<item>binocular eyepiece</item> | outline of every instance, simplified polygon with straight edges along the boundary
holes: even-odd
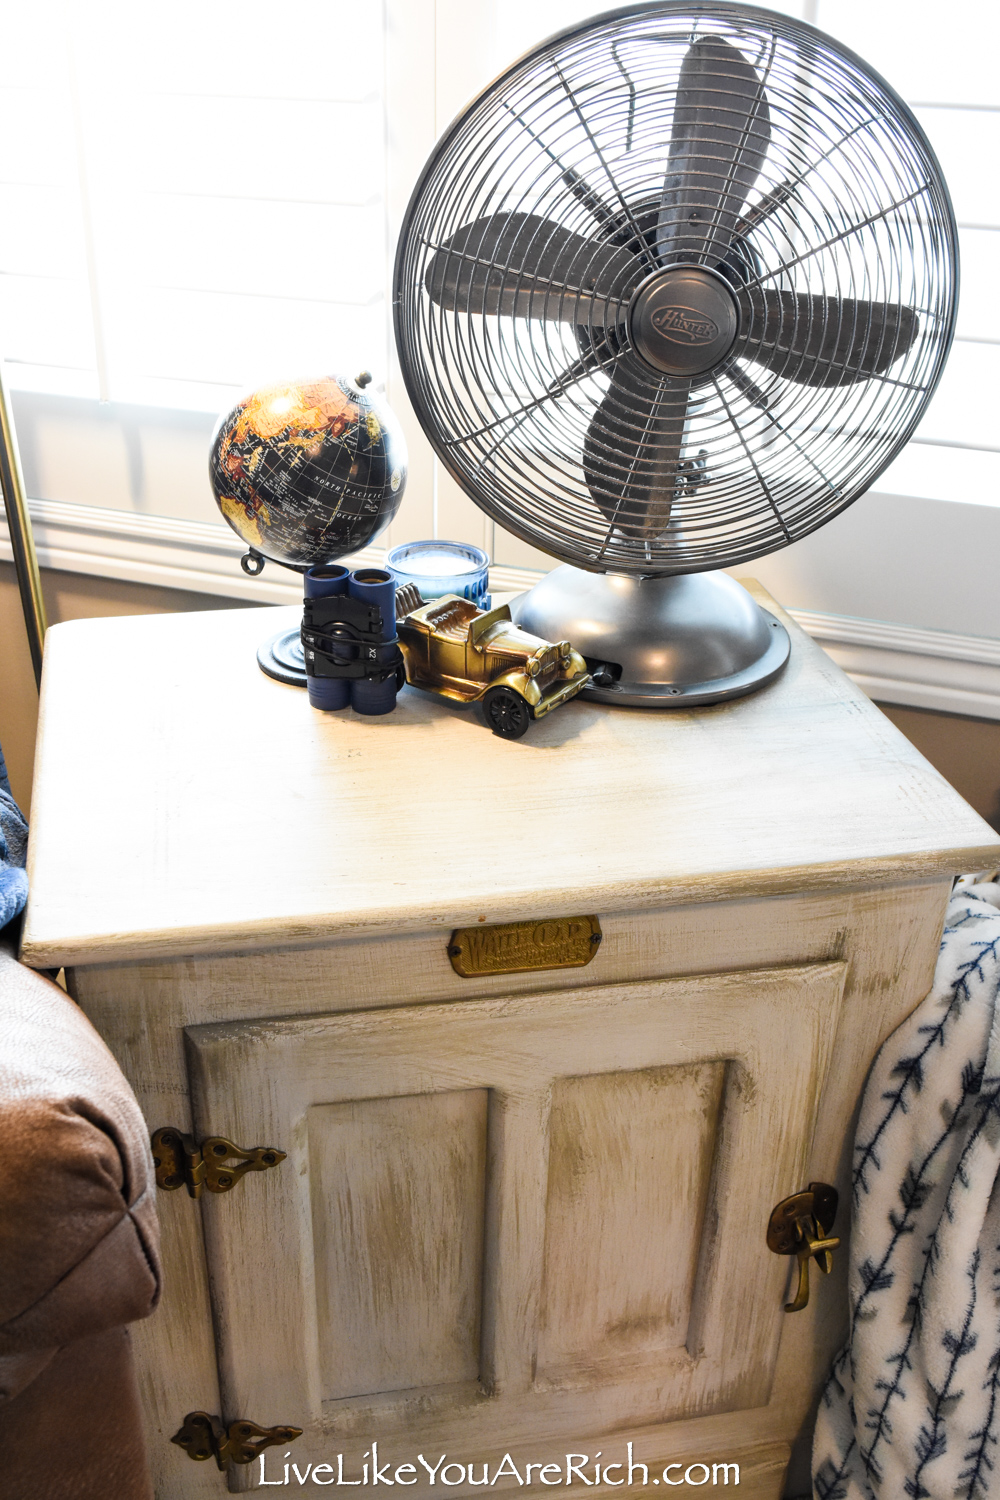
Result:
[[[361,715],[384,715],[395,708],[397,691],[405,682],[404,660],[396,636],[395,581],[390,572],[366,567],[352,572],[337,564],[314,567],[304,575],[305,593],[301,634],[309,700],[312,707],[330,712],[350,706]]]

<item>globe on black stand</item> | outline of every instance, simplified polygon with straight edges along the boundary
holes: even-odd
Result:
[[[271,384],[242,398],[220,422],[212,439],[209,467],[211,488],[224,519],[249,547],[240,564],[249,576],[259,576],[268,560],[302,573],[314,567],[329,564],[368,545],[393,520],[404,494],[408,457],[402,431],[387,403],[370,389],[371,375],[365,370],[355,378],[337,375]],[[281,681],[305,686],[305,672],[299,630],[280,632],[262,644],[257,656],[263,671]]]

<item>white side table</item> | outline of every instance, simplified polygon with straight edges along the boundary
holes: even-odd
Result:
[[[793,656],[783,676],[758,695],[716,708],[664,713],[573,702],[514,743],[494,738],[474,716],[407,689],[385,719],[312,712],[303,693],[261,675],[254,648],[296,611],[257,610],[84,621],[48,633],[31,840],[31,892],[22,956],[35,966],[67,965],[73,991],[117,1054],[151,1125],[283,1151],[287,1159],[219,1194],[160,1193],[167,1287],[162,1310],[136,1333],[159,1497],[174,1500],[224,1493],[224,1477],[168,1441],[191,1410],[305,1429],[296,1442],[268,1451],[269,1477],[281,1476],[285,1456],[357,1476],[374,1439],[393,1466],[445,1452],[459,1463],[564,1463],[567,1452],[646,1462],[651,1482],[667,1462],[740,1462],[742,1495],[773,1499],[845,1324],[844,1248],[801,1314],[784,1314],[790,1262],[765,1248],[772,1205],[816,1179],[836,1184],[844,1201],[835,1232],[847,1237],[851,1127],[865,1073],[880,1042],[928,990],[952,876],[996,861],[1000,840],[792,621]],[[508,973],[512,954],[556,955],[569,918],[597,917],[604,938],[588,966]],[[449,958],[452,929],[528,923],[509,936],[470,939],[487,970],[463,979]],[[234,1489],[256,1484],[258,1464],[230,1471]]]

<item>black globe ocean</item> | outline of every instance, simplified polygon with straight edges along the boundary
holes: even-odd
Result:
[[[365,373],[354,380],[342,375],[273,385],[248,395],[220,422],[213,439],[210,457],[210,478],[215,498],[226,521],[250,548],[263,556],[300,569],[333,561],[368,544],[394,518],[403,495],[407,469],[406,447],[400,427],[385,401],[367,388],[371,377]]]

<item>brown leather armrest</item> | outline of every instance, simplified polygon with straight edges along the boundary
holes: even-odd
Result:
[[[83,1336],[149,1315],[157,1303],[160,1280],[154,1179],[147,1128],[134,1097],[115,1060],[84,1014],[58,986],[18,963],[8,948],[0,944],[0,1386],[9,1399],[33,1377],[55,1350]]]

